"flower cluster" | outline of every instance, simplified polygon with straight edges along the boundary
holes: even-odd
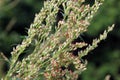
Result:
[[[95,0],[95,1],[94,5],[90,7],[88,4],[84,4],[84,0],[47,0],[49,1],[45,1],[44,6],[41,10],[39,14],[37,14],[34,21],[31,25],[29,30],[28,31],[28,36],[23,41],[20,45],[16,46],[11,53],[12,57],[10,61],[10,68],[5,78],[6,79],[10,78],[13,79],[33,80],[33,79],[62,80],[77,80],[78,76],[86,69],[86,66],[87,62],[82,63],[81,58],[86,55],[92,50],[97,47],[97,45],[99,42],[107,37],[107,33],[113,29],[113,26],[111,27],[101,35],[99,39],[94,39],[92,45],[87,44],[89,43],[82,42],[78,42],[72,43],[78,36],[84,32],[86,32],[92,18],[99,8],[99,7],[102,3],[102,0]],[[18,60],[18,57],[27,49],[29,49],[30,44],[34,44],[34,48],[32,50],[31,54],[30,54],[21,61]],[[84,50],[78,51],[78,55],[76,57],[73,52],[74,51],[79,48],[82,48],[85,47],[87,48]],[[62,19],[58,19],[59,16],[57,16],[58,14],[62,15]],[[62,8],[59,7],[62,6]]]

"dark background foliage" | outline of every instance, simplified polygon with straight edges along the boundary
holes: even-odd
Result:
[[[115,27],[113,31],[109,34],[107,39],[101,42],[97,48],[88,55],[83,58],[88,60],[88,63],[87,70],[83,72],[79,79],[82,80],[105,80],[103,79],[107,76],[105,75],[111,75],[111,80],[120,80],[120,46],[119,48],[120,42],[120,12],[119,14],[120,8],[120,1],[118,0],[106,0],[105,2],[98,12],[94,17],[94,18],[91,22],[91,24],[88,29],[88,32],[83,34],[81,37],[87,42],[89,43],[93,41],[91,40],[99,36],[99,34],[103,32],[107,27],[109,25],[115,24]],[[33,21],[35,14],[39,12],[43,5],[43,0],[0,0],[0,52],[3,52],[9,59],[10,57],[10,52],[11,52],[13,47],[20,43],[25,36],[27,36],[27,31],[30,25]],[[0,77],[1,77],[5,75],[5,71],[9,68],[8,67],[4,65],[8,64],[0,57]],[[86,0],[87,3],[91,2],[91,6],[94,3],[93,0]]]

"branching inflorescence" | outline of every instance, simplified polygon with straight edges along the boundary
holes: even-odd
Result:
[[[99,8],[99,7],[103,2],[103,0],[95,0],[95,2],[91,7],[87,4],[84,4],[84,0],[49,0],[44,2],[44,6],[39,13],[35,16],[35,20],[34,21],[31,25],[29,30],[28,31],[28,36],[24,39],[22,43],[17,46],[13,50],[11,53],[12,57],[10,61],[10,68],[5,78],[6,80],[9,79],[18,80],[16,79],[27,80],[73,80],[77,80],[79,74],[86,69],[86,61],[84,64],[81,60],[82,57],[86,55],[92,50],[97,47],[97,45],[99,42],[107,37],[107,33],[111,31],[113,29],[114,25],[113,26],[108,28],[104,33],[100,35],[99,39],[97,39],[93,40],[92,45],[87,44],[89,43],[82,42],[78,42],[72,43],[78,36],[84,32],[86,32],[91,20]],[[33,43],[34,43],[34,48],[32,52],[28,56],[24,58],[20,62],[18,59],[21,54]],[[78,48],[84,48],[82,47],[86,47],[86,49],[79,51],[77,56],[73,55],[72,51],[76,50]],[[58,13],[62,15],[62,19],[58,19]],[[62,6],[62,9],[59,7]]]

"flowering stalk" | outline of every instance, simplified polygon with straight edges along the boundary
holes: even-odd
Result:
[[[81,58],[82,57],[86,55],[92,50],[97,47],[97,45],[99,42],[107,37],[107,33],[113,29],[113,26],[111,27],[101,35],[99,39],[94,39],[92,45],[88,45],[90,44],[84,42],[80,42],[72,43],[78,36],[84,32],[86,32],[90,22],[102,3],[103,0],[96,0],[93,6],[91,7],[88,5],[83,4],[85,0],[49,0],[44,3],[44,7],[42,9],[39,14],[37,14],[34,21],[31,25],[29,30],[28,31],[28,35],[26,39],[24,39],[22,43],[13,49],[12,53],[11,51],[12,57],[10,61],[10,68],[5,78],[6,80],[10,78],[13,79],[18,79],[31,80],[35,79],[60,80],[77,80],[79,74],[86,69],[86,64],[88,63],[82,63]],[[18,60],[18,58],[33,42],[35,47],[34,47],[32,52],[25,58],[21,61]],[[86,46],[87,47],[86,49],[79,52],[78,51],[78,56],[74,56],[73,51],[77,49],[78,48],[82,48]],[[58,20],[57,21],[58,14],[62,14],[62,19]],[[60,6],[64,7],[61,10]]]

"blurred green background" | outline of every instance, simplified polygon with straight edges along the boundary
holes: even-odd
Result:
[[[107,39],[101,42],[97,48],[88,55],[83,58],[88,60],[87,70],[83,72],[80,76],[79,80],[104,80],[104,78],[108,75],[112,76],[111,77],[110,80],[120,80],[120,37],[120,0],[105,0],[104,4],[101,7],[98,12],[94,17],[94,18],[91,23],[91,24],[88,29],[88,32],[83,35],[83,39],[87,42],[92,42],[92,39],[99,36],[99,34],[103,32],[108,26],[109,25],[115,24],[115,26],[114,30],[110,33],[109,34]],[[13,47],[14,47],[21,42],[25,35],[26,36],[27,35],[27,31],[30,25],[33,21],[35,14],[39,12],[43,5],[43,0],[0,0],[0,52],[4,53],[9,59],[10,57],[10,52],[11,52]],[[5,75],[5,71],[8,70],[7,61],[6,63],[0,55],[0,78]],[[92,3],[93,0],[85,0]]]

